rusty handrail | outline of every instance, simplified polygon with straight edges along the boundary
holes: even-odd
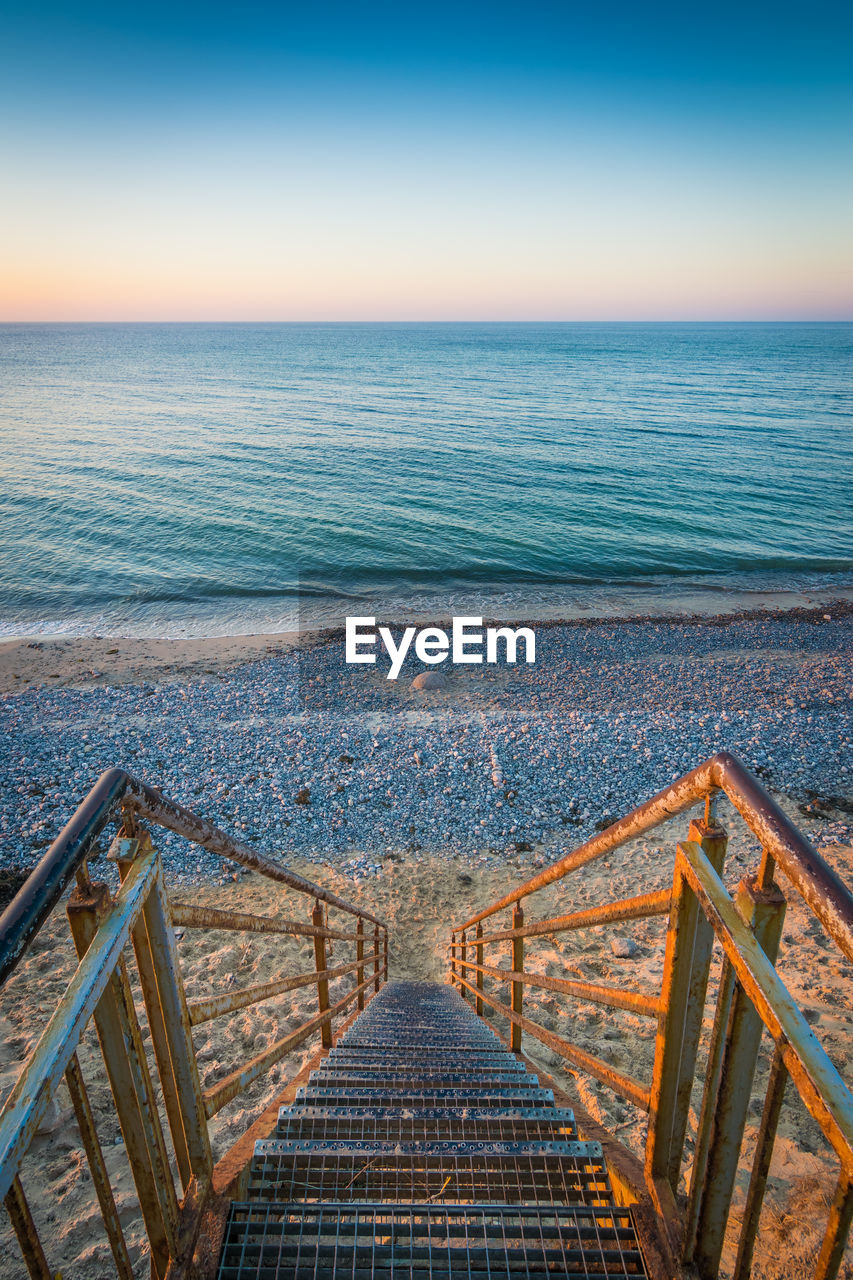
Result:
[[[348,913],[385,928],[385,923],[365,910],[298,875],[231,836],[122,769],[115,767],[104,771],[0,918],[0,986],[6,981],[84,861],[118,805],[196,843],[203,848]]]
[[[853,960],[853,896],[808,840],[801,835],[774,800],[733,754],[726,751],[717,753],[609,827],[496,902],[456,927],[454,933],[467,929],[609,852],[721,790],[732,802],[765,849],[794,886],[848,959]]]

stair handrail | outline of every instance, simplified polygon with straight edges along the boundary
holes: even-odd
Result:
[[[119,806],[128,814],[147,819],[221,857],[226,858],[347,913],[387,929],[385,923],[373,914],[294,872],[171,799],[123,769],[114,766],[103,773],[0,917],[0,987],[5,983],[72,880],[88,858],[99,835]]]
[[[769,793],[731,751],[720,751],[611,825],[497,901],[453,928],[456,934],[469,929],[503,909],[518,902],[582,866],[612,852],[627,842],[703,800],[709,802],[721,792],[727,796],[760,842],[766,857],[772,858],[798,892],[848,959],[853,960],[853,895],[810,842],[797,829]]]

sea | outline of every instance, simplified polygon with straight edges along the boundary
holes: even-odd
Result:
[[[853,585],[853,323],[141,323],[137,324],[4,324],[0,331],[0,635],[204,636],[277,632],[339,623],[345,615],[447,618],[456,614],[522,618],[720,611],[765,600],[823,600]]]

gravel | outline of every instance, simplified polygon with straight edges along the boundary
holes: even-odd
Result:
[[[331,864],[355,878],[381,874],[383,859],[450,853],[480,864],[521,855],[534,866],[557,857],[722,747],[732,750],[761,778],[807,807],[822,823],[822,839],[846,843],[851,836],[853,694],[850,661],[853,619],[764,617],[721,623],[601,623],[537,629],[537,663],[532,666],[449,668],[443,690],[412,690],[419,663],[409,658],[396,682],[385,680],[383,667],[345,666],[342,642],[332,641],[185,682],[89,688],[34,688],[4,699],[0,727],[0,868],[33,866],[103,769],[117,763],[267,853]],[[234,867],[166,832],[157,837],[171,875],[179,879],[232,877]]]

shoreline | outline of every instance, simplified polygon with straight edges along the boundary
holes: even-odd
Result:
[[[23,636],[0,642],[0,696],[30,688],[93,688],[154,682],[175,683],[225,673],[256,661],[332,644],[343,639],[344,629],[339,626],[320,626],[311,629],[232,636],[177,637],[71,636],[52,638],[43,635]],[[781,593],[760,593],[761,604],[711,614],[700,611],[613,615],[564,615],[532,619],[524,617],[509,619],[483,616],[484,625],[524,625],[543,631],[565,628],[624,627],[640,625],[722,627],[750,621],[792,621],[819,624],[853,616],[853,587],[826,591],[826,599],[816,604],[772,603]],[[450,617],[411,614],[410,622],[419,625],[449,626]],[[378,620],[392,626],[403,625],[388,617]]]

